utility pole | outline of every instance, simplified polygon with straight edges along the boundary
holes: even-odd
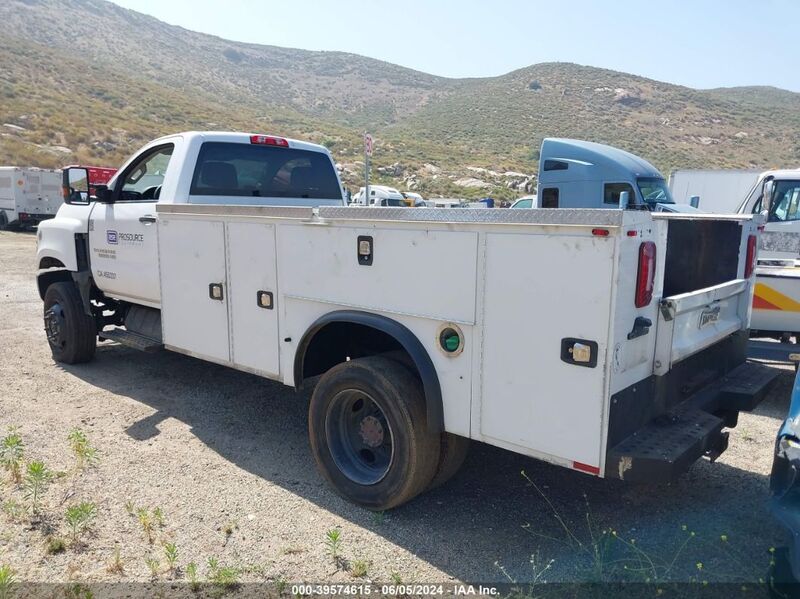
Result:
[[[370,206],[370,200],[369,175],[370,165],[370,160],[373,148],[373,140],[371,136],[367,131],[364,134],[365,170],[364,204],[364,206]]]

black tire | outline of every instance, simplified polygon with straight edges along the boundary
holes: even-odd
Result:
[[[72,282],[55,282],[47,288],[44,300],[44,318],[45,330],[53,357],[56,361],[69,364],[88,362],[95,356],[97,331],[94,318],[85,314],[79,292]]]
[[[457,473],[463,464],[467,456],[470,445],[470,439],[465,437],[448,433],[441,433],[441,442],[440,457],[437,470],[426,490],[432,490],[444,484]]]
[[[309,430],[311,449],[319,470],[339,494],[350,501],[371,510],[386,510],[407,502],[427,488],[439,464],[440,436],[428,430],[422,382],[401,364],[382,357],[374,356],[344,362],[332,368],[321,377],[313,393],[309,408]]]
[[[6,213],[5,210],[0,210],[0,230],[6,230],[8,226],[8,218]]]

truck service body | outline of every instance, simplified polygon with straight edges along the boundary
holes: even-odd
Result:
[[[639,481],[670,480],[704,454],[715,458],[727,445],[726,427],[735,426],[737,411],[751,409],[764,395],[775,374],[761,365],[745,362],[759,216],[678,215],[637,210],[526,210],[346,207],[330,154],[322,146],[260,135],[192,132],[155,140],[124,165],[116,178],[87,205],[67,205],[39,230],[39,288],[45,304],[45,326],[55,359],[84,362],[92,358],[97,336],[146,350],[164,348],[267,377],[293,387],[315,384],[309,408],[309,440],[320,471],[343,496],[370,509],[389,509],[446,480],[462,462],[470,438],[593,475]]]

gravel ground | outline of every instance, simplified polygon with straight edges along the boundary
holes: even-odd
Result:
[[[64,472],[46,491],[40,520],[16,522],[0,513],[0,564],[10,564],[20,581],[82,581],[151,580],[145,557],[156,554],[160,561],[159,579],[170,579],[160,544],[171,540],[178,546],[180,565],[196,560],[203,575],[209,556],[243,571],[242,580],[354,581],[345,564],[334,565],[324,543],[326,530],[341,530],[341,555],[346,562],[366,561],[366,580],[389,581],[393,574],[405,582],[508,581],[601,579],[585,549],[604,528],[630,540],[657,563],[668,563],[687,540],[673,566],[658,575],[677,580],[756,580],[766,572],[769,549],[783,538],[766,509],[774,436],[787,409],[793,374],[786,368],[769,398],[752,414],[744,414],[731,434],[730,449],[714,464],[701,460],[676,485],[637,486],[598,479],[475,443],[463,469],[449,484],[389,513],[376,515],[348,504],[331,491],[314,469],[306,434],[307,395],[250,375],[171,353],[143,354],[111,343],[102,344],[93,363],[73,367],[53,363],[42,328],[40,300],[35,288],[35,235],[0,231],[0,332],[3,342],[0,351],[0,429],[19,425],[29,459],[43,459],[52,470]],[[98,504],[94,526],[81,542],[54,556],[45,552],[46,535],[68,535],[63,520],[65,507],[83,500]],[[84,430],[100,455],[97,466],[78,471],[65,437],[74,426]],[[125,510],[127,501],[138,507],[161,508],[166,516],[151,546],[135,517]],[[603,568],[613,568],[612,557],[627,559],[636,551],[615,541]],[[23,494],[3,476],[0,498],[23,502]],[[110,572],[107,565],[118,548],[125,572]],[[555,517],[555,511],[575,537],[571,541]]]

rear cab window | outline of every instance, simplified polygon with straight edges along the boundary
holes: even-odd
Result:
[[[331,160],[326,154],[310,150],[227,142],[204,142],[200,149],[190,188],[190,195],[197,197],[234,197],[243,199],[241,203],[254,204],[276,202],[259,201],[258,198],[287,200],[282,205],[311,205],[311,200],[342,202],[342,191]]]

